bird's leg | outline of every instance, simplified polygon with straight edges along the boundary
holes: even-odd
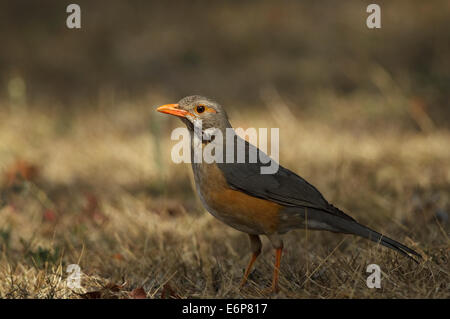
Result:
[[[241,289],[245,284],[247,280],[248,276],[255,261],[260,254],[261,252],[262,244],[260,239],[258,235],[253,235],[249,234],[250,244],[250,245],[252,251],[252,255],[247,267],[243,278],[240,285]]]
[[[277,292],[279,289],[278,282],[281,259],[283,247],[283,242],[279,236],[277,235],[271,235],[273,236],[268,236],[273,246],[276,250],[276,257],[274,267],[273,278],[271,287],[269,291],[270,292]]]
[[[274,269],[272,284],[271,289],[273,292],[277,292],[279,290],[278,281],[280,265],[281,261],[282,251],[283,248],[277,248],[276,251],[276,258],[275,262]]]

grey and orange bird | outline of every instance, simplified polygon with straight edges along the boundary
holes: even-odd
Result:
[[[245,145],[245,162],[229,161],[194,161],[193,150],[197,134],[202,147],[210,143],[219,143],[211,134],[211,130],[220,130],[222,136],[226,137],[226,130],[232,127],[222,106],[210,99],[200,96],[190,96],[182,99],[177,103],[160,106],[157,111],[177,116],[186,124],[191,136],[191,160],[197,192],[205,208],[214,216],[231,227],[249,234],[252,255],[241,283],[241,287],[245,284],[253,264],[260,253],[262,246],[259,235],[267,236],[276,250],[276,254],[271,291],[278,291],[278,280],[283,244],[280,235],[294,229],[305,228],[357,235],[381,244],[413,259],[409,254],[421,257],[418,253],[402,244],[360,224],[354,219],[329,203],[317,189],[295,173],[281,166],[275,174],[261,174],[261,167],[267,166],[268,155],[234,134],[232,145],[234,157],[238,140]],[[247,160],[251,149],[257,149],[259,156],[256,162]],[[225,138],[220,145],[223,149],[223,154],[227,153],[227,145],[231,139]],[[202,125],[200,131],[195,128],[200,119]]]

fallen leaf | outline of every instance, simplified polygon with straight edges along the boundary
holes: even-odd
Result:
[[[124,258],[122,254],[118,253],[117,253],[113,255],[112,258],[117,260],[122,261]]]
[[[47,221],[52,222],[56,220],[56,215],[54,211],[50,209],[47,209],[44,213],[43,217],[45,221]]]
[[[104,288],[106,290],[108,290],[114,292],[118,292],[122,290],[126,285],[127,283],[125,282],[121,285],[119,285],[111,283],[107,284]]]
[[[100,299],[102,296],[102,292],[100,291],[90,291],[92,292],[83,293],[85,294],[80,294],[81,297],[85,299]]]
[[[133,290],[129,293],[130,298],[133,299],[146,299],[147,297],[147,295],[143,287],[140,287]]]
[[[177,299],[181,299],[181,298],[171,286],[167,283],[163,286],[161,294],[161,299],[173,298]]]
[[[85,195],[86,201],[86,205],[84,208],[84,212],[86,216],[87,216],[97,224],[100,225],[104,223],[107,219],[107,218],[103,213],[100,208],[100,206],[97,198],[94,194],[90,193],[86,193]]]
[[[5,174],[5,178],[6,186],[8,187],[12,186],[17,183],[21,182],[25,180],[30,181],[34,180],[38,174],[38,170],[37,166],[30,163],[24,160],[18,159],[13,164],[8,167]]]

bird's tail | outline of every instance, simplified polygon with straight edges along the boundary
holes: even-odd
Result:
[[[422,256],[410,248],[398,242],[375,231],[365,226],[360,224],[355,221],[348,221],[346,220],[338,224],[338,228],[343,232],[357,235],[375,242],[379,243],[384,246],[392,249],[397,251],[413,260],[414,262],[419,263],[416,259],[411,256],[412,255],[422,258]]]

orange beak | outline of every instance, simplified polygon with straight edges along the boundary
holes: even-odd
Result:
[[[157,109],[158,112],[164,113],[180,117],[186,117],[187,114],[189,114],[189,112],[185,110],[183,110],[179,108],[179,104],[167,104],[159,107]]]

